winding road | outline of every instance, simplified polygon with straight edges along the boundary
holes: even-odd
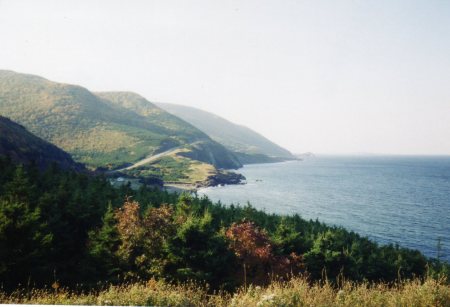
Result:
[[[157,154],[156,155],[148,156],[145,158],[127,167],[110,171],[110,173],[124,171],[136,168],[143,165],[150,163],[162,157],[170,154],[173,153],[181,148],[182,148],[182,146],[178,146]]]

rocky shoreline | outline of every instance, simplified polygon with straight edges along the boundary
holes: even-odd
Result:
[[[224,170],[218,170],[215,174],[208,176],[206,180],[201,182],[191,183],[169,182],[164,182],[164,189],[168,191],[178,192],[189,191],[194,192],[201,188],[218,186],[222,185],[239,184],[245,184],[246,177],[241,174],[230,171]]]
[[[110,174],[109,179],[111,185],[118,187],[129,184],[132,189],[137,190],[141,185],[145,184],[160,188],[172,192],[178,192],[189,191],[194,192],[201,188],[233,184],[245,184],[246,177],[241,174],[226,170],[217,170],[214,174],[210,175],[203,181],[189,183],[176,181],[172,182],[163,182],[161,179],[137,177],[130,176],[124,173],[118,172],[111,176]]]
[[[221,185],[238,184],[244,184],[246,179],[242,174],[229,171],[227,171],[219,170],[216,174],[209,176],[205,182],[204,185],[200,185],[199,187],[208,187]]]

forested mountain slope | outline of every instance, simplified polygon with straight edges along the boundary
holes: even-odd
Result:
[[[196,108],[174,104],[162,103],[157,103],[158,106],[183,119],[209,135],[213,139],[223,145],[228,149],[236,153],[243,163],[247,163],[246,159],[256,159],[262,162],[271,162],[270,158],[287,159],[291,159],[295,158],[289,151],[274,143],[258,133],[244,126],[238,125],[216,115]]]
[[[22,126],[0,115],[0,157],[9,157],[14,163],[29,164],[35,163],[39,168],[43,169],[48,167],[53,163],[57,164],[61,167],[67,169],[82,170],[84,167],[80,164],[74,162],[70,155],[52,144],[49,143],[34,135],[28,131]]]
[[[192,148],[192,144],[203,144],[199,153],[192,153],[199,158],[204,158],[202,162],[209,163],[219,168],[237,168],[241,165],[233,154],[209,138],[206,134],[189,124],[152,104],[143,98],[133,93],[118,93],[97,95],[80,86],[56,83],[37,76],[16,73],[11,71],[0,71],[0,114],[8,117],[26,127],[29,131],[71,153],[75,160],[86,164],[92,168],[102,167],[111,169],[136,162],[146,157],[171,148],[180,147]]]
[[[111,104],[122,107],[148,119],[151,122],[157,123],[161,126],[166,128],[171,138],[178,139],[186,135],[192,136],[187,140],[188,145],[184,147],[189,150],[180,155],[214,165],[220,168],[238,168],[242,166],[236,156],[222,145],[217,142],[212,140],[209,136],[189,123],[171,114],[155,105],[136,93],[128,92],[102,92],[96,94],[104,99]],[[183,142],[183,138],[179,141]]]

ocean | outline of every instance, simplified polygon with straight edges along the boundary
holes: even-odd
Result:
[[[238,171],[247,177],[247,184],[210,187],[199,190],[199,195],[204,194],[214,201],[220,201],[224,204],[245,204],[249,202],[256,208],[272,213],[285,214],[298,214],[306,219],[316,219],[327,224],[342,226],[374,240],[382,244],[397,243],[401,246],[421,250],[426,256],[437,257],[439,251],[440,258],[450,262],[450,156],[317,156],[298,161],[292,161],[280,163],[247,165]]]

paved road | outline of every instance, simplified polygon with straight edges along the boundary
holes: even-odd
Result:
[[[111,171],[112,172],[118,172],[133,169],[143,165],[147,164],[156,160],[162,157],[170,154],[180,149],[182,147],[180,146],[179,146],[157,154],[155,155],[149,156],[137,162],[130,166],[123,168]]]

